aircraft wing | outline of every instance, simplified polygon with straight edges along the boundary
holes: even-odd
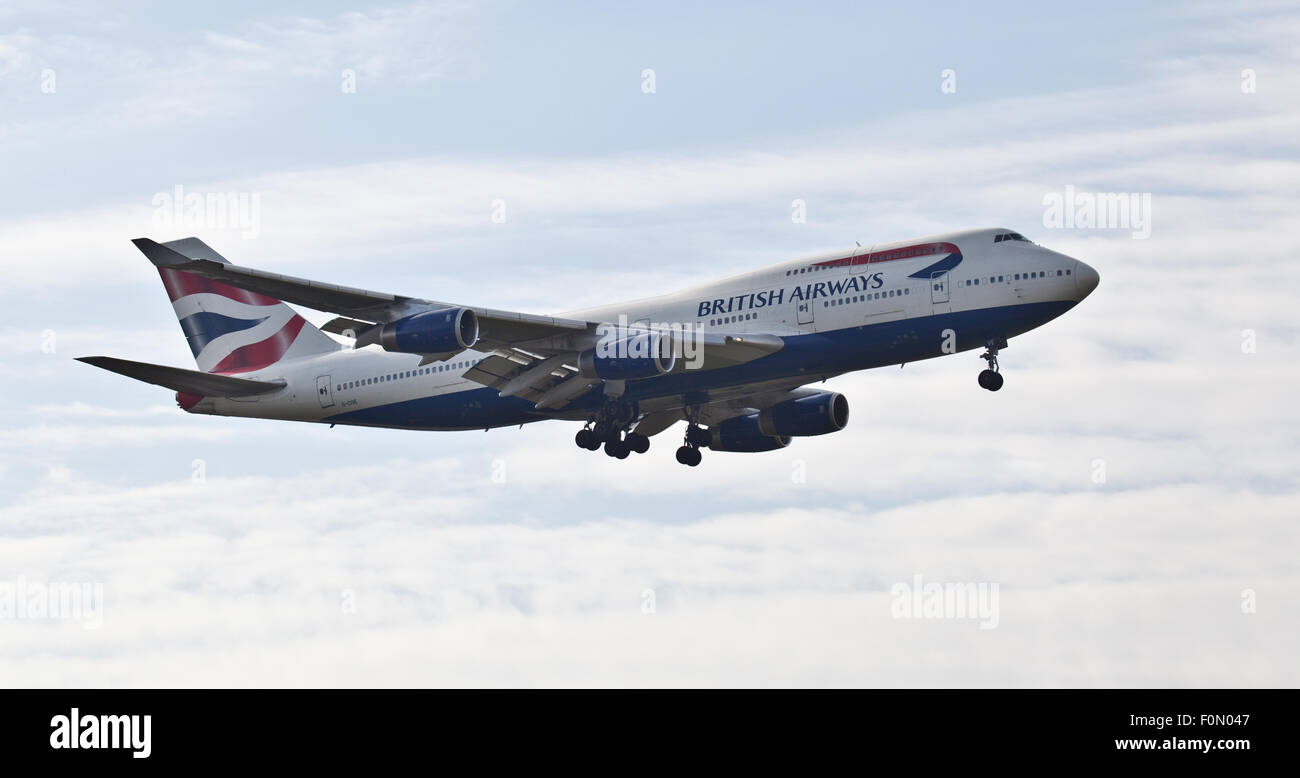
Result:
[[[729,387],[710,392],[710,400],[699,411],[698,421],[707,426],[714,426],[734,417],[754,414],[783,401],[818,393],[820,390],[802,385],[807,378],[781,379],[762,383]],[[635,431],[648,436],[654,436],[687,417],[686,408],[683,403],[662,398],[647,404],[651,406],[636,426]]]
[[[102,356],[76,358],[79,361],[144,382],[164,387],[180,392],[204,396],[227,397],[245,397],[276,392],[285,387],[284,381],[267,382],[232,377],[223,375]]]
[[[754,391],[738,387],[740,391],[731,394],[721,393],[721,397],[711,402],[702,409],[700,419],[703,424],[714,425],[734,417],[756,413],[784,401],[818,393],[820,390],[802,386],[786,388],[775,386]]]
[[[490,350],[538,340],[587,335],[596,326],[589,322],[449,303],[355,288],[273,273],[203,258],[190,257],[147,238],[139,238],[132,241],[154,265],[190,273],[291,303],[342,315],[323,328],[340,335],[349,330],[357,337],[375,325],[393,321],[423,311],[456,306],[471,308],[478,319],[480,343]]]
[[[582,376],[577,369],[577,352],[573,350],[559,350],[553,353],[543,353],[521,348],[507,348],[498,350],[478,363],[465,374],[466,378],[498,390],[502,396],[519,396],[533,402],[539,410],[555,409],[601,383],[601,379]],[[690,360],[679,356],[673,374],[692,369],[716,369],[745,363],[780,350],[785,343],[779,336],[763,334],[730,334],[706,332],[700,335],[696,345],[700,359],[695,368],[689,366]]]

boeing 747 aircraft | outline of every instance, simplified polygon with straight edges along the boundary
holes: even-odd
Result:
[[[199,367],[198,371],[98,356],[80,361],[175,391],[179,407],[190,413],[423,430],[488,429],[551,419],[581,422],[576,445],[621,459],[648,451],[651,437],[684,420],[687,424],[676,460],[693,467],[701,462],[700,448],[726,452],[762,452],[785,448],[793,438],[837,432],[848,422],[849,402],[842,394],[805,386],[847,372],[894,365],[983,348],[979,386],[994,392],[1003,386],[997,355],[1012,338],[1064,314],[1094,290],[1100,279],[1095,269],[1005,229],[979,229],[828,253],[761,268],[673,294],[551,316],[536,315],[351,288],[233,265],[195,237],[160,243],[142,238],[133,242],[156,267]],[[337,315],[318,330],[285,303],[305,306]]]

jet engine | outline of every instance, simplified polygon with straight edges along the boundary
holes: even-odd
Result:
[[[676,357],[670,338],[655,332],[642,332],[580,353],[578,361],[579,372],[585,377],[612,380],[630,380],[648,378],[670,372],[675,367]]]
[[[751,414],[726,420],[709,428],[710,439],[708,445],[711,450],[720,451],[756,453],[784,448],[791,440],[789,436],[772,436],[765,433],[760,429],[759,414]]]
[[[820,391],[816,393],[782,402],[763,410],[757,415],[759,428],[764,435],[775,436],[779,435],[800,437],[820,435],[838,431],[846,426],[849,415],[848,400],[839,393]]]
[[[476,314],[469,308],[448,308],[422,312],[382,325],[378,341],[384,350],[392,352],[424,354],[440,354],[455,353],[472,347],[478,341],[479,329]]]

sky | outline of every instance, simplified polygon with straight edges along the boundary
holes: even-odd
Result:
[[[1300,330],[1292,304],[1300,279],[1290,251],[1300,240],[1300,13],[1290,4],[945,4],[898,8],[840,4],[425,3],[361,6],[340,3],[92,4],[17,1],[0,6],[0,297],[9,313],[0,330],[0,686],[418,686],[1293,687],[1300,683],[1299,461]],[[186,367],[194,364],[155,272],[128,241],[197,235],[237,264],[396,293],[542,314],[657,294],[819,251],[996,225],[1097,267],[1102,283],[1076,310],[1012,341],[1001,356],[1004,390],[980,391],[976,352],[831,379],[853,408],[847,429],[757,455],[707,452],[699,469],[674,462],[676,428],[624,462],[576,449],[571,422],[485,432],[423,433],[185,415],[168,391],[94,370],[73,357],[99,354]],[[1044,199],[1068,191],[1149,196],[1150,232],[1051,225]],[[904,617],[899,592],[919,581],[996,590],[996,619]],[[4,610],[4,594],[63,582],[103,593],[96,614],[55,618]],[[249,218],[177,223],[162,204],[181,193],[232,193],[256,204]]]

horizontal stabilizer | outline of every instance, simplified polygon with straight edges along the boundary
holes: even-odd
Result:
[[[76,358],[79,361],[144,382],[189,394],[216,397],[244,397],[275,392],[286,386],[283,381],[259,381],[197,371],[101,356]]]

